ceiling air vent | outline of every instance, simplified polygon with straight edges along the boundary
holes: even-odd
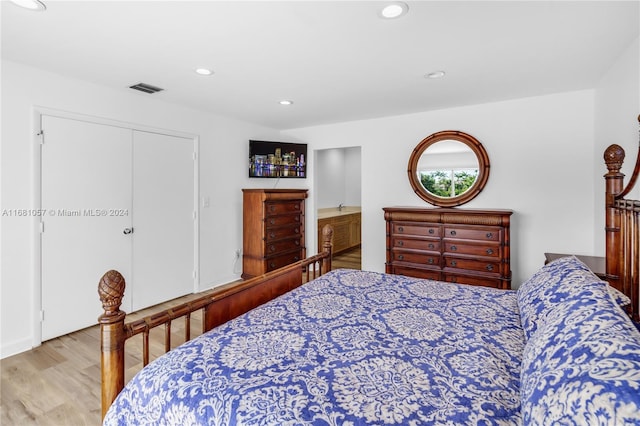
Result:
[[[132,89],[140,91],[151,94],[164,90],[164,89],[158,87],[143,83],[139,83],[128,87]]]

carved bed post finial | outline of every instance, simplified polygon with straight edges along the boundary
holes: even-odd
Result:
[[[124,294],[125,286],[125,279],[118,271],[110,270],[103,275],[99,282],[98,289],[98,293],[105,312],[104,316],[110,316],[118,314]]]
[[[323,244],[323,251],[331,253],[325,261],[325,269],[324,273],[331,271],[332,266],[331,263],[332,254],[331,256],[332,248],[333,232],[333,228],[330,224],[325,224],[322,230]]]
[[[103,419],[108,409],[124,386],[124,346],[126,338],[125,325],[125,313],[120,308],[125,288],[125,279],[118,271],[110,270],[103,275],[98,284],[98,292],[105,312],[98,319],[101,331],[101,335],[102,407],[102,417]]]
[[[625,156],[625,152],[623,148],[616,144],[612,144],[606,149],[604,153],[604,157],[605,163],[610,174],[619,172],[621,168],[624,161]]]

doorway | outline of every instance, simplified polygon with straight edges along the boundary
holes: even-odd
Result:
[[[353,212],[358,212],[357,222],[353,221],[347,226],[334,227],[334,232],[346,232],[350,230],[351,235],[334,235],[334,246],[339,241],[351,240],[349,248],[336,253],[333,260],[335,267],[342,267],[354,269],[361,269],[361,245],[360,234],[361,224],[359,215],[361,211],[361,147],[350,147],[316,150],[316,197],[315,201],[316,211],[316,226],[319,219],[334,216],[336,217]],[[354,244],[353,239],[356,233],[359,244]],[[354,222],[358,228],[354,230]]]

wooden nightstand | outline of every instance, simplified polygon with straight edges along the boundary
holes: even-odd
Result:
[[[606,280],[605,275],[605,257],[588,256],[580,255],[575,255],[576,259],[577,258],[587,265],[591,271],[598,276],[601,280]],[[571,254],[549,253],[544,253],[545,257],[545,264],[546,264],[556,259],[564,257],[571,256]]]

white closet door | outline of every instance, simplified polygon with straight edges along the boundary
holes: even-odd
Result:
[[[133,154],[133,201],[134,223],[133,244],[133,309],[137,310],[193,292],[195,279],[194,274],[194,232],[195,228],[194,207],[194,186],[195,178],[194,141],[190,139],[140,131],[134,131]]]
[[[41,236],[42,296],[43,319],[42,326],[42,341],[95,324],[102,310],[97,291],[98,281],[108,269],[118,269],[130,284],[131,254],[131,236],[123,233],[124,229],[131,227],[131,130],[52,116],[42,116],[42,128],[44,132],[41,170],[44,231]],[[128,310],[128,298],[131,293],[129,283],[122,309]]]

